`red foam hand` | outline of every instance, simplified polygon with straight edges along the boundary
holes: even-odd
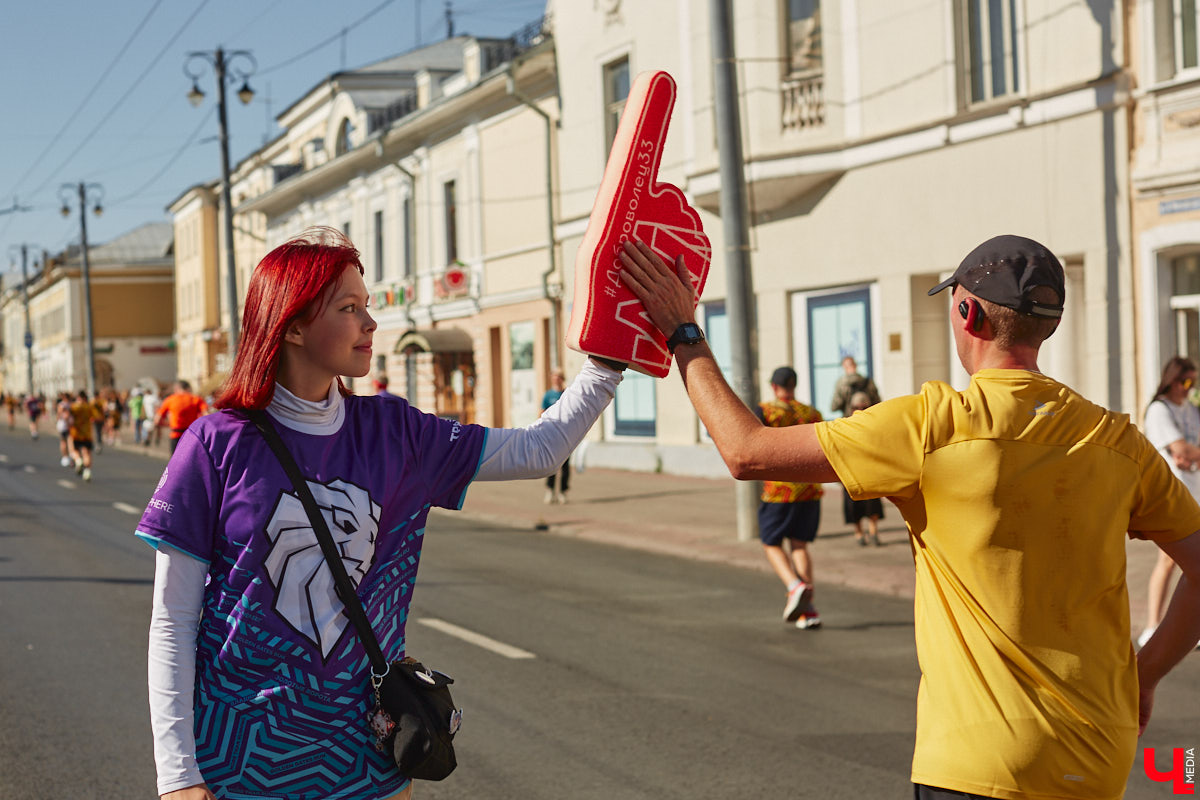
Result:
[[[699,302],[711,261],[711,246],[703,231],[699,214],[688,204],[679,188],[656,180],[676,91],[675,82],[666,72],[642,72],[631,87],[582,244],[577,254],[574,299],[566,344],[577,351],[629,363],[630,367],[655,377],[667,376],[672,358],[664,337],[652,324],[642,304],[621,281],[618,254],[625,239],[642,240],[671,266],[681,253],[692,279],[695,302]]]

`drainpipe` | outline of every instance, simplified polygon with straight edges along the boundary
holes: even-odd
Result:
[[[544,299],[550,301],[552,307],[549,336],[550,342],[551,370],[560,369],[559,319],[561,315],[561,301],[562,289],[561,284],[552,290],[549,280],[557,270],[555,247],[555,221],[553,191],[552,131],[553,123],[549,115],[531,100],[520,92],[516,85],[515,68],[517,62],[509,61],[506,81],[507,93],[542,117],[545,125],[546,153],[546,189],[548,240],[548,268],[541,276]]]
[[[408,217],[405,221],[407,230],[410,235],[415,232],[416,186],[416,176],[406,168],[398,160],[393,164],[408,178],[410,192],[408,205],[409,209]],[[415,301],[416,271],[414,262],[414,274],[410,277],[414,291],[406,296],[405,307],[405,314],[410,329],[414,326],[411,309]],[[412,248],[412,242],[406,238],[404,245],[406,249]],[[415,262],[416,251],[413,247],[412,254]]]

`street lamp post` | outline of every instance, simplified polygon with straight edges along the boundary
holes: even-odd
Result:
[[[26,364],[27,392],[30,396],[34,395],[32,354],[33,338],[31,328],[30,307],[28,289],[29,280],[28,265],[28,250],[30,245],[24,243],[19,245],[21,256],[22,284],[22,297],[25,327],[24,334],[24,344],[26,351]]]
[[[81,269],[84,292],[85,334],[88,390],[89,397],[95,397],[97,385],[95,365],[95,354],[89,260],[86,219],[86,210],[90,192],[94,202],[93,213],[98,216],[102,214],[103,187],[99,184],[81,182],[76,185],[64,183],[60,188],[61,213],[65,217],[70,214],[69,200],[71,191],[76,190],[78,194],[81,232],[80,246],[81,258]]]
[[[736,394],[750,408],[757,408],[758,396],[754,375],[757,358],[755,338],[754,299],[749,254],[748,221],[745,202],[744,161],[739,113],[736,62],[733,41],[731,0],[709,0],[713,63],[714,97],[720,181],[720,215],[723,221],[726,252],[726,302],[730,350],[730,382]],[[735,496],[738,539],[744,541],[756,538],[758,500],[755,482],[739,480],[736,484]]]
[[[227,288],[229,317],[228,354],[230,368],[238,348],[239,324],[237,280],[234,251],[231,191],[231,174],[227,120],[226,81],[242,80],[242,85],[237,94],[243,104],[249,104],[254,94],[248,83],[248,79],[258,66],[251,52],[242,50],[226,52],[219,46],[214,52],[200,51],[189,53],[183,71],[194,83],[187,96],[193,106],[199,106],[205,96],[198,86],[199,70],[194,71],[192,67],[199,59],[205,62],[214,70],[218,92],[218,113],[222,179],[222,200],[224,207],[224,233],[227,261]],[[249,67],[241,68],[232,63],[239,59],[249,62]]]

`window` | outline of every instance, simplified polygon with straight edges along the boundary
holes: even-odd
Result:
[[[656,433],[656,383],[654,379],[644,374],[627,369],[625,377],[618,386],[614,399],[614,433],[618,435],[644,436],[653,437]]]
[[[446,261],[447,265],[453,264],[458,258],[457,221],[456,192],[455,181],[451,180],[444,184],[444,203],[446,246]]]
[[[726,381],[732,385],[732,376],[731,372],[732,356],[729,321],[726,306],[726,301],[722,300],[702,304],[705,336],[714,358]],[[704,440],[711,441],[711,436],[702,421],[700,427]]]
[[[380,282],[383,280],[384,250],[383,211],[376,211],[374,214],[374,282]]]
[[[963,51],[966,55],[966,99],[969,104],[983,102],[1019,92],[1016,0],[962,0],[965,4],[963,40]]]
[[[1200,254],[1193,253],[1170,259],[1170,266],[1172,285],[1170,304],[1174,318],[1175,342],[1174,353],[1194,359],[1200,358]]]
[[[822,43],[820,13],[820,0],[786,0],[788,13],[787,36],[787,59],[789,73],[794,75],[815,73],[822,71]]]
[[[403,243],[403,277],[407,279],[412,277],[415,271],[414,254],[414,244],[413,240],[414,228],[412,216],[412,197],[404,197],[402,209]]]
[[[1179,73],[1198,67],[1197,28],[1197,0],[1155,0],[1155,76],[1158,81],[1169,80]]]
[[[603,67],[604,95],[605,143],[606,153],[611,148],[630,88],[629,58],[625,57],[608,64]]]

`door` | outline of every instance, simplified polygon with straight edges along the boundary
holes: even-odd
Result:
[[[873,371],[870,319],[870,289],[862,288],[849,291],[807,297],[807,318],[809,377],[811,392],[811,403],[826,418],[842,416],[829,407],[837,380],[843,375],[842,361],[847,356],[853,357],[857,363],[859,373],[869,377]]]

